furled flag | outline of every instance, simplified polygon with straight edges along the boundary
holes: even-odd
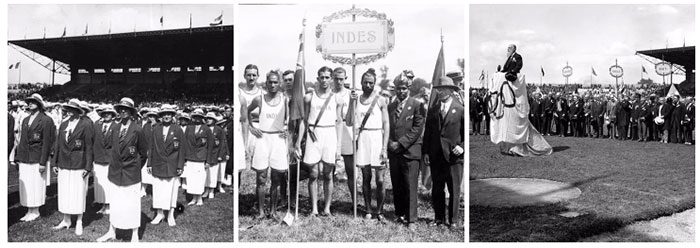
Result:
[[[304,68],[305,64],[304,48],[305,30],[306,19],[303,19],[302,23],[303,25],[302,31],[299,36],[299,45],[298,56],[296,66],[296,70],[294,76],[294,80],[292,88],[292,92],[290,112],[290,120],[305,119],[304,102],[304,97],[306,89],[305,86],[305,76],[304,78],[305,70]]]
[[[479,77],[479,81],[481,81],[485,79],[485,76],[483,68]]]
[[[159,21],[161,25],[161,28],[162,26],[163,28],[164,20],[163,16],[161,16]]]
[[[65,37],[66,35],[66,28],[65,26],[62,34],[61,37]]]
[[[545,76],[545,72],[542,66],[541,67],[541,74],[543,78]]]
[[[592,70],[592,75],[597,76],[598,76],[593,67],[591,68]]]
[[[440,85],[440,78],[444,76],[445,76],[445,68],[444,53],[443,44],[441,44],[441,47],[439,51],[434,70],[431,83],[433,87],[439,85]],[[430,109],[437,101],[437,94],[434,88],[432,88],[428,107]]]
[[[219,16],[214,19],[213,22],[210,23],[210,26],[215,26],[222,25],[223,23],[223,11]]]
[[[84,35],[88,34],[88,24],[86,24]]]

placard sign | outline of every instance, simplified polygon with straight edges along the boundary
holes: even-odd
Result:
[[[623,68],[616,64],[616,65],[611,66],[609,70],[611,76],[615,78],[619,78],[623,76],[624,70],[623,72]]]
[[[322,54],[350,54],[354,53],[358,54],[369,53],[382,53],[388,51],[388,43],[387,20],[378,20],[380,21],[364,22],[334,23],[325,23],[321,24],[322,33],[319,38],[319,46]]]
[[[568,78],[569,77],[573,74],[573,68],[570,66],[569,65],[565,66],[562,70],[562,74],[563,76]]]
[[[658,75],[662,76],[666,76],[671,74],[672,68],[671,64],[667,62],[660,62],[655,65],[655,70]]]

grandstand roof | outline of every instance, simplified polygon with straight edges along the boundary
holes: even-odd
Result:
[[[687,47],[682,47],[648,50],[638,51],[635,53],[645,55],[685,67],[687,69],[693,70],[695,67],[695,46],[691,46]]]
[[[136,32],[39,39],[13,40],[8,42],[47,57],[68,64],[73,68],[124,68],[197,66],[214,65],[233,66],[233,25],[226,26],[206,27]]]

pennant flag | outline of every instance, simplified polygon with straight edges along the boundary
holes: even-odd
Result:
[[[88,32],[88,24],[86,24],[84,35],[85,34],[89,33]]]
[[[11,64],[8,69],[13,69],[14,64]]]
[[[159,21],[161,25],[162,28],[163,26],[164,19],[163,16],[161,16]]]
[[[219,16],[214,19],[213,22],[210,23],[210,26],[215,26],[222,25],[223,21],[223,11]]]
[[[594,76],[598,76],[593,67],[590,69],[592,69],[592,73]]]
[[[17,62],[15,65],[15,67],[17,70],[20,66],[21,62]]]
[[[299,36],[299,45],[298,56],[296,66],[296,70],[294,75],[294,79],[292,89],[292,95],[290,105],[290,120],[296,120],[305,118],[304,104],[305,86],[305,76],[304,78],[305,70],[304,41],[305,25],[306,19],[302,19],[303,26],[302,31]]]
[[[479,77],[479,81],[481,81],[485,79],[485,76],[483,68]]]
[[[61,37],[65,37],[66,35],[66,28],[65,26],[62,34]]]
[[[644,66],[642,66],[642,72],[645,74],[647,74],[647,72]]]
[[[441,44],[441,47],[439,51],[435,66],[431,83],[433,87],[439,85],[440,85],[440,78],[444,76],[445,76],[445,68],[444,53],[443,44]],[[432,88],[428,107],[430,109],[437,101],[437,94],[434,88]]]
[[[541,74],[543,78],[545,76],[545,72],[542,66],[541,67]]]

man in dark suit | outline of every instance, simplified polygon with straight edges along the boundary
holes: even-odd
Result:
[[[603,133],[604,117],[606,106],[604,101],[602,101],[600,96],[596,95],[593,100],[591,104],[591,120],[593,128],[594,136],[596,138],[603,137]]]
[[[623,96],[621,100],[618,105],[616,117],[617,117],[617,124],[619,139],[622,140],[628,140],[628,134],[631,112],[631,107],[627,96]]]
[[[553,117],[555,121],[556,125],[556,132],[559,136],[564,137],[567,132],[567,114],[569,107],[565,98],[560,95],[562,94],[557,93],[554,101],[553,108]]]
[[[671,113],[671,129],[670,129],[668,142],[673,143],[682,143],[682,135],[681,122],[685,115],[685,108],[684,104],[680,100],[680,95],[673,95],[673,103],[674,107]]]
[[[490,122],[489,105],[491,94],[489,94],[486,90],[483,100],[482,100],[480,109],[483,117],[484,116],[485,116],[483,124],[485,132],[483,133],[486,135],[490,135]]]
[[[549,94],[545,96],[541,103],[541,112],[540,116],[541,116],[540,130],[543,135],[551,135],[552,133],[551,127],[552,123],[553,109],[554,103],[551,91]]]
[[[541,101],[540,92],[534,92],[532,99],[531,97],[530,106],[530,115],[529,117],[530,121],[535,128],[541,133],[542,131],[540,123],[542,118],[541,117],[542,110],[541,107],[542,106]]]
[[[35,93],[26,99],[29,115],[22,120],[19,142],[16,149],[15,160],[18,164],[20,187],[20,204],[28,209],[26,215],[20,221],[32,221],[40,217],[39,208],[45,204],[46,196],[46,180],[49,178],[47,174],[47,164],[54,142],[56,134],[55,127],[53,120],[44,113],[44,102],[42,96]]]
[[[684,130],[685,144],[690,145],[694,144],[693,138],[694,122],[694,116],[695,118],[694,110],[695,112],[694,103],[694,99],[691,95],[691,97],[686,98],[686,102],[684,122],[683,127],[684,125]]]
[[[470,96],[469,101],[471,125],[472,129],[472,134],[480,134],[482,116],[483,118],[481,106],[482,104],[482,100],[478,95],[476,90],[472,90]]]
[[[459,219],[459,202],[461,190],[460,186],[463,172],[464,138],[464,107],[451,97],[453,91],[459,90],[449,78],[443,76],[440,80],[441,84],[434,87],[437,91],[439,101],[429,108],[427,113],[422,151],[426,164],[430,165],[433,183],[432,196],[433,207],[435,212],[435,225],[445,224],[455,228]],[[445,210],[446,206],[444,189],[446,185],[450,196],[448,215],[447,220]]]
[[[421,102],[414,98],[408,97],[411,80],[396,80],[395,84],[396,98],[388,106],[390,130],[388,148],[387,146],[390,166],[390,174],[392,183],[395,209],[395,214],[397,217],[397,222],[405,223],[409,228],[413,228],[418,218],[417,213],[417,199],[419,162],[421,158],[421,142],[420,137],[423,130],[425,118],[425,111]],[[471,103],[473,97],[469,98]]]
[[[122,98],[119,104],[115,104],[115,109],[119,113],[121,120],[113,130],[112,139],[112,148],[109,152],[111,159],[108,172],[108,178],[112,184],[112,192],[111,199],[120,199],[110,202],[110,224],[108,232],[96,240],[102,242],[115,238],[115,229],[131,229],[132,233],[131,242],[139,242],[138,232],[141,222],[141,205],[140,186],[142,177],[141,170],[146,163],[148,148],[146,138],[141,126],[135,122],[136,111],[133,100],[129,98]]]
[[[522,57],[516,51],[516,45],[510,44],[507,49],[507,59],[504,64],[500,72],[506,73],[506,79],[510,81],[514,81],[517,79],[517,75],[520,71],[523,65]]]

